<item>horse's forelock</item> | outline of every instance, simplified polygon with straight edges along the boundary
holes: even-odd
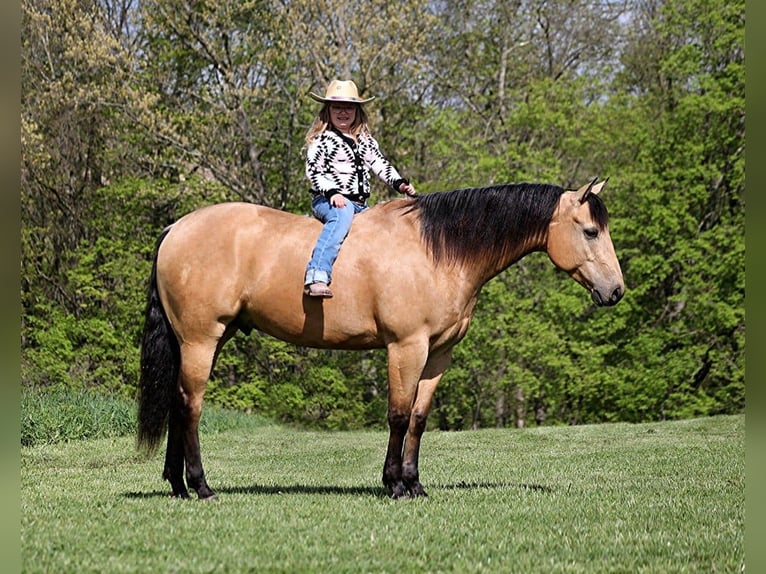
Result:
[[[586,200],[589,206],[591,218],[601,231],[607,227],[609,218],[606,206],[600,196],[595,194],[588,194]]]
[[[432,252],[436,261],[464,262],[479,257],[494,260],[504,260],[511,253],[529,242],[537,242],[544,238],[553,213],[564,190],[560,187],[547,184],[520,183],[480,188],[468,188],[419,196],[410,209],[419,213],[421,225],[421,237]]]

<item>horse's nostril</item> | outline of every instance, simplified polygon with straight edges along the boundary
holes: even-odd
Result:
[[[619,287],[615,288],[611,295],[610,300],[612,304],[616,304],[619,300],[620,301],[623,296],[624,292],[622,288],[623,287]]]

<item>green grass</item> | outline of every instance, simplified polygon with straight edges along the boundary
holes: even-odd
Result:
[[[136,403],[127,399],[101,395],[94,392],[50,389],[45,391],[21,387],[21,446],[32,446],[45,443],[53,444],[65,441],[128,435],[136,430]]]
[[[52,389],[48,390],[21,388],[21,446],[35,446],[45,444],[54,444],[85,439],[123,437],[135,434],[137,426],[137,403],[133,400],[88,390]],[[201,432],[214,433],[229,430],[253,430],[270,423],[261,417],[223,409],[210,405],[205,405],[205,415],[201,421]]]
[[[387,435],[381,431],[333,433],[302,431],[271,425],[202,435],[203,458],[210,484],[220,495],[215,503],[168,498],[168,484],[161,481],[162,453],[148,460],[134,451],[133,437],[106,438],[21,448],[21,547],[24,572],[506,572],[739,572],[744,570],[744,415],[652,424],[623,424],[426,434],[421,454],[421,476],[430,496],[426,499],[395,501],[386,498],[379,483]]]

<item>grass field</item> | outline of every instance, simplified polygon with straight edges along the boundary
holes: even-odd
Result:
[[[269,425],[202,435],[202,449],[208,480],[219,496],[216,502],[170,499],[168,485],[161,480],[162,453],[148,460],[136,451],[131,437],[106,438],[21,448],[21,552],[24,572],[86,573],[139,572],[354,572],[585,572],[744,572],[745,416],[728,416],[677,422],[426,433],[421,454],[421,477],[430,498],[396,501],[386,498],[380,480],[387,435],[381,431],[330,433],[302,431]]]

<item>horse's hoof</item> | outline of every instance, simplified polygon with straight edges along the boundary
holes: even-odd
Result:
[[[415,482],[409,489],[412,497],[415,498],[424,497],[422,498],[427,498],[428,496],[422,485],[418,482]]]
[[[197,490],[198,499],[207,501],[208,500],[217,500],[216,494],[208,487],[204,486]]]
[[[389,487],[390,495],[392,499],[397,500],[403,498],[409,498],[410,494],[409,490],[405,487],[404,482],[398,481]]]

